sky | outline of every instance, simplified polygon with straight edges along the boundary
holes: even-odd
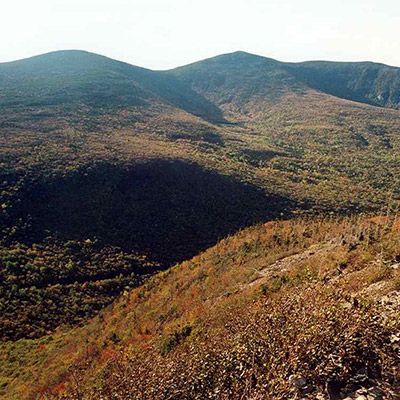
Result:
[[[224,53],[241,50],[285,61],[325,60],[346,61],[372,61],[400,66],[400,0],[0,0],[0,63],[56,50],[71,49],[81,49],[101,54],[136,65],[154,69],[167,69]]]

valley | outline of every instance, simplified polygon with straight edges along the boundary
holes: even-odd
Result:
[[[263,392],[275,398],[287,398],[294,390],[282,376],[304,375],[311,388],[310,396],[325,393],[327,382],[336,381],[343,391],[347,380],[361,368],[367,368],[367,380],[388,396],[398,388],[397,346],[390,338],[398,332],[398,314],[389,310],[387,319],[379,310],[386,296],[398,297],[398,227],[400,144],[400,68],[371,63],[286,63],[242,52],[227,54],[167,71],[152,71],[83,51],[60,51],[0,65],[0,395],[7,399],[60,398],[81,399],[111,398],[111,392],[124,399],[261,398]],[[312,361],[301,349],[305,346],[315,350]],[[379,359],[379,371],[369,362]],[[182,377],[190,370],[190,384]],[[281,320],[289,311],[293,319]],[[339,334],[334,344],[326,341]],[[341,367],[331,361],[337,356]]]

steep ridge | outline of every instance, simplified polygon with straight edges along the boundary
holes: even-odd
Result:
[[[7,399],[25,398],[39,394],[39,398],[86,399],[116,398],[133,399],[202,399],[281,398],[328,399],[355,398],[362,393],[394,400],[398,385],[398,334],[400,327],[399,274],[400,234],[398,217],[313,219],[272,222],[247,229],[226,239],[200,255],[150,279],[143,286],[125,294],[111,307],[105,310],[85,327],[62,331],[39,340],[3,344],[0,356],[3,393]],[[17,362],[20,367],[17,376],[14,369]]]
[[[314,61],[296,64],[287,64],[287,68],[293,72],[293,74],[310,86],[323,92],[337,96],[342,98],[383,107],[400,108],[400,68],[369,62],[352,62],[354,63]]]

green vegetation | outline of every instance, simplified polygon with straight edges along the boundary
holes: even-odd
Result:
[[[159,265],[148,262],[145,258],[132,254],[127,254],[116,248],[101,246],[86,239],[86,242],[68,241],[63,244],[45,244],[31,246],[15,245],[0,248],[0,331],[2,340],[15,340],[25,337],[30,338],[43,336],[62,324],[77,324],[93,315],[111,302],[117,295],[139,284],[145,275],[151,274],[159,269]]]
[[[175,160],[154,159],[150,161],[129,165],[113,165],[109,163],[101,163],[66,172],[61,176],[26,179],[19,186],[19,190],[12,193],[5,209],[4,242],[20,241],[38,243],[55,237],[64,240],[97,240],[99,244],[118,246],[125,250],[148,254],[151,258],[167,265],[189,258],[228,234],[236,231],[243,226],[279,216],[281,212],[289,212],[293,205],[282,197],[269,195],[257,187],[205,169],[197,164]],[[221,209],[227,215],[219,224],[214,223],[221,215]]]

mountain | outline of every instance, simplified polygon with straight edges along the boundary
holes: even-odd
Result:
[[[176,77],[188,84],[196,91],[202,94],[217,105],[228,105],[235,104],[240,106],[252,101],[261,101],[281,95],[287,90],[294,89],[300,90],[307,88],[287,71],[284,64],[274,60],[242,52],[236,52],[198,62],[169,71],[168,74]]]
[[[60,106],[67,108],[86,105],[97,109],[105,108],[142,107],[157,103],[172,105],[201,116],[206,119],[221,119],[219,110],[185,85],[175,79],[151,70],[137,67],[102,56],[88,52],[71,50],[54,52],[18,61],[0,64],[0,106],[4,109],[8,107],[35,107]]]
[[[400,108],[400,68],[392,67],[381,64],[361,62],[357,63],[322,62],[286,63],[242,52],[237,52],[219,56],[175,69],[168,73],[191,85],[193,89],[218,104],[225,104],[236,103],[240,105],[255,99],[273,98],[283,94],[288,91],[302,92],[313,89],[345,99],[369,104],[377,106]]]
[[[27,107],[52,107],[59,106],[57,113],[63,113],[72,108],[87,106],[92,108],[95,113],[105,109],[132,107],[143,107],[158,103],[179,108],[212,122],[224,122],[219,105],[224,104],[244,104],[250,101],[261,101],[267,98],[275,98],[289,91],[301,92],[310,89],[314,89],[343,98],[375,105],[396,108],[400,105],[400,69],[379,64],[369,63],[334,63],[326,62],[284,63],[271,59],[242,52],[223,55],[165,72],[153,71],[137,67],[102,56],[84,51],[71,50],[54,52],[22,60],[0,64],[0,106],[3,110]]]
[[[319,90],[342,98],[383,107],[400,108],[400,68],[369,62],[320,62],[316,61],[290,65],[289,67],[297,77],[314,88]]]
[[[393,390],[394,377],[385,369],[393,360],[391,340],[397,321],[391,318],[392,328],[380,320],[379,303],[397,291],[398,229],[394,214],[399,205],[400,122],[398,106],[398,68],[369,63],[286,63],[242,52],[224,55],[168,71],[151,71],[87,52],[61,51],[0,65],[0,395],[13,399],[29,398],[28,394],[72,390],[66,398],[96,397],[109,398],[107,386],[122,398],[142,390],[149,398],[191,398],[193,391],[207,399],[215,389],[215,398],[245,396],[255,377],[262,386],[253,386],[257,395],[263,390],[274,398],[288,398],[290,375],[305,375],[315,395],[336,380],[328,354],[338,355],[331,346],[319,357],[316,349],[335,337],[334,325],[345,335],[333,342],[341,356],[348,343],[357,343],[338,371],[339,386],[358,375],[357,368],[368,368],[368,383]],[[250,355],[258,343],[239,340],[248,321],[250,332],[259,334],[248,313],[255,312],[264,323],[268,338],[261,336],[262,354],[252,370]],[[281,339],[268,329],[269,315],[285,315],[284,304],[291,304],[293,319],[277,327],[292,338],[281,355],[276,348]],[[262,375],[264,349],[271,349],[275,361],[268,359],[268,367],[279,375],[269,377],[272,386],[267,390]],[[310,343],[313,359],[298,351]],[[182,385],[186,371],[192,371],[190,385]],[[300,312],[306,308],[313,317],[310,321]],[[212,360],[214,379],[206,374]],[[364,214],[388,215],[370,220]],[[358,347],[374,349],[361,355]],[[129,376],[140,376],[140,387]],[[164,391],[157,397],[153,392],[157,386]],[[210,350],[207,344],[218,350],[222,358]],[[348,312],[353,296],[357,305]],[[104,388],[90,384],[94,381],[104,383]],[[373,336],[374,328],[385,342]],[[79,386],[75,389],[68,383],[72,379]],[[273,302],[264,310],[263,301]]]
[[[69,330],[64,329],[36,341],[28,340],[5,344],[0,354],[0,369],[3,389],[10,387],[8,398],[85,399],[188,399],[293,398],[356,398],[361,391],[384,398],[396,398],[398,383],[399,277],[399,220],[395,218],[334,218],[323,218],[273,222],[252,227],[227,238],[205,252],[150,279],[142,286],[124,295],[85,326]]]

